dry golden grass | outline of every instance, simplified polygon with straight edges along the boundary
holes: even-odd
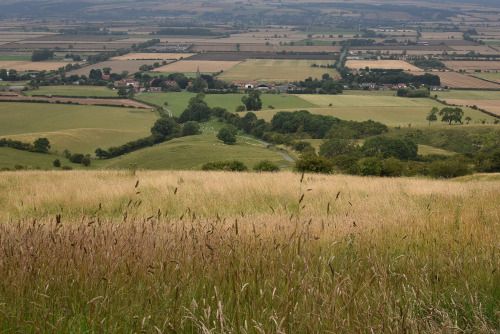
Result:
[[[500,327],[500,275],[497,269],[500,265],[498,236],[500,232],[500,177],[447,181],[416,179],[384,179],[319,175],[204,172],[140,172],[136,173],[110,172],[6,172],[0,174],[0,189],[10,189],[1,193],[0,240],[0,330],[26,332],[155,332],[240,333],[393,332],[470,332],[495,333]]]
[[[177,62],[166,65],[155,69],[155,71],[162,72],[196,72],[199,67],[200,72],[218,72],[222,70],[226,71],[232,68],[240,63],[239,61],[202,61],[186,60],[182,60]]]
[[[44,71],[42,70],[48,71],[57,70],[58,68],[66,66],[69,62],[42,62],[20,61],[0,61],[0,68],[9,70],[10,69],[14,69],[18,71],[27,71],[31,70],[36,71]]]
[[[157,60],[178,60],[182,58],[186,58],[190,57],[194,55],[194,53],[132,53],[112,58],[111,60],[145,60],[143,59],[150,60],[150,59]]]
[[[368,66],[370,69],[399,69],[415,71],[421,71],[423,70],[405,61],[399,60],[349,60],[346,62],[346,66],[353,69],[363,69]]]

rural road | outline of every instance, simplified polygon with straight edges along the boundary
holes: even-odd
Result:
[[[271,145],[271,144],[260,140],[244,136],[236,136],[242,138],[249,140],[255,141],[259,143],[268,146],[266,145]],[[297,162],[295,160],[288,155],[284,153],[278,152],[275,153],[279,154],[288,161],[293,163]]]
[[[164,108],[163,107],[164,111],[166,111],[168,113],[169,117],[173,117],[172,111],[170,109]]]

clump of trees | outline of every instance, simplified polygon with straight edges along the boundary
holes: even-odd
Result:
[[[35,62],[42,61],[50,59],[52,59],[54,55],[53,51],[46,49],[42,49],[40,50],[35,50],[32,52],[31,61]]]
[[[259,90],[251,89],[248,93],[248,97],[246,94],[241,100],[242,102],[245,106],[247,111],[257,111],[262,109],[261,93]]]
[[[47,153],[51,147],[50,141],[46,138],[40,138],[36,139],[33,143],[27,143],[19,141],[6,138],[2,138],[0,141],[0,147],[8,147],[13,148],[19,150],[42,153]]]

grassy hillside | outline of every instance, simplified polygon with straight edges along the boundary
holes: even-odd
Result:
[[[160,169],[177,170],[200,169],[203,164],[210,161],[231,160],[236,159],[241,161],[251,168],[258,162],[265,159],[271,160],[278,165],[289,165],[290,163],[274,151],[268,150],[262,145],[251,141],[239,139],[236,145],[225,145],[212,134],[201,135],[179,138],[117,158],[105,162],[102,167],[108,169],[125,169],[130,167],[130,164],[137,164],[137,169]]]
[[[338,333],[379,332],[433,332],[452,331],[494,333],[500,329],[500,282],[499,233],[500,182],[497,175],[449,181],[399,178],[386,179],[287,173],[161,172],[75,172],[0,172],[0,193],[0,228],[2,235],[1,289],[0,302],[2,312],[1,331],[46,332],[171,332],[260,332],[315,333],[331,331]]]
[[[195,93],[181,92],[179,93],[144,93],[138,96],[139,100],[161,106],[166,102],[169,104],[165,107],[171,110],[174,116],[178,116],[186,109],[189,100],[196,95]],[[269,105],[275,108],[299,108],[304,109],[317,107],[316,105],[292,95],[268,94],[262,94],[261,97],[263,109],[268,109]],[[226,109],[231,112],[235,111],[236,107],[243,104],[241,100],[244,94],[209,94],[205,96],[205,100],[210,107],[221,107]]]
[[[36,138],[43,137],[48,138],[52,146],[51,151],[63,152],[64,148],[74,152],[85,153],[93,153],[97,147],[106,147],[123,144],[128,141],[149,135],[151,128],[158,116],[152,112],[139,109],[135,109],[112,107],[31,103],[0,103],[0,136],[32,143]]]

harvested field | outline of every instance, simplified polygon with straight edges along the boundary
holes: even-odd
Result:
[[[188,58],[196,54],[192,53],[187,53],[189,54],[183,53],[131,53],[125,55],[112,58],[111,60],[177,60],[181,58]]]
[[[399,60],[348,60],[345,65],[350,68],[357,69],[368,67],[371,69],[399,69],[415,71],[421,71],[423,70],[405,61]]]
[[[273,45],[265,46],[267,45],[253,44],[247,44],[245,45],[241,45],[240,47],[240,51],[245,52],[276,52],[276,50],[274,46]]]
[[[190,51],[199,52],[236,52],[237,50],[236,46],[234,45],[222,45],[202,44],[195,44],[194,46],[190,48]]]
[[[441,86],[447,86],[451,88],[468,88],[475,89],[473,88],[484,89],[500,89],[500,85],[490,82],[479,79],[455,72],[440,72],[436,71],[431,73],[439,76],[441,80]],[[416,75],[421,75],[421,72],[410,72]]]
[[[54,62],[56,61],[48,62],[42,62],[20,61],[0,61],[0,69],[14,69],[18,71],[31,71],[29,70],[38,71],[51,71],[56,70],[69,64],[68,62]]]
[[[402,46],[398,45],[390,46],[383,46],[376,45],[372,46],[355,46],[351,47],[351,50],[376,50],[385,51],[398,50],[403,49],[409,51],[423,51],[430,52],[441,51],[439,52],[448,51],[455,51],[452,48],[445,45],[433,46],[424,46],[410,45]]]
[[[342,50],[340,46],[327,46],[329,45],[323,46],[318,45],[316,46],[282,46],[276,45],[275,47],[278,52],[286,51],[287,52],[291,52],[312,53],[321,52],[334,53],[338,53]]]
[[[421,32],[422,36],[421,37],[422,40],[433,39],[445,39],[447,40],[452,38],[455,39],[461,39],[463,34],[462,32]]]
[[[284,54],[274,53],[252,52],[212,52],[208,53],[200,53],[196,55],[189,58],[189,60],[205,60],[228,61],[243,61],[249,59],[270,59],[307,60],[331,60],[333,56],[329,55],[303,54]]]
[[[499,94],[499,100],[474,100],[454,99],[450,99],[447,100],[446,99],[447,103],[454,104],[462,106],[472,106],[476,105],[479,108],[495,114],[500,116],[500,92]]]
[[[158,60],[110,60],[107,61],[91,65],[75,70],[71,71],[66,74],[71,75],[83,75],[88,76],[91,69],[100,69],[108,67],[111,68],[111,73],[121,73],[124,71],[128,71],[132,73],[138,72],[140,67],[145,64],[149,65],[153,65]]]
[[[265,59],[249,59],[230,70],[220,75],[219,78],[226,81],[242,80],[269,81],[278,83],[283,82],[291,82],[303,80],[309,77],[316,78],[320,78],[323,74],[327,73],[332,77],[340,76],[337,71],[329,68],[311,67],[312,64],[323,65],[333,64],[333,60],[299,60]]]
[[[444,64],[449,68],[455,71],[462,70],[472,71],[477,70],[487,71],[492,70],[500,70],[500,61],[445,61]]]
[[[177,62],[160,67],[154,70],[157,72],[195,72],[199,69],[201,72],[220,72],[221,70],[226,71],[232,68],[240,63],[239,61],[206,61],[186,60],[182,60]]]
[[[24,102],[33,101],[44,101],[48,103],[54,103],[58,102],[62,104],[70,102],[74,104],[87,105],[101,105],[119,106],[151,109],[151,107],[143,103],[127,99],[109,99],[79,98],[74,98],[54,97],[54,98],[35,96],[25,96],[19,93],[17,94],[13,92],[9,92],[7,93],[0,93],[0,101]]]

